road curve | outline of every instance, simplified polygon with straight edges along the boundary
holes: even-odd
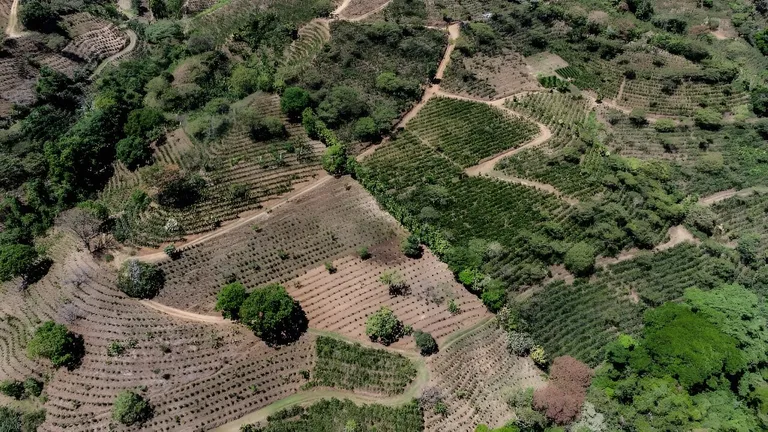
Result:
[[[91,75],[89,80],[92,80],[107,66],[111,63],[133,51],[136,47],[137,43],[137,36],[133,30],[126,29],[126,33],[129,38],[129,44],[123,49],[117,53],[103,60],[101,64],[97,67]]]

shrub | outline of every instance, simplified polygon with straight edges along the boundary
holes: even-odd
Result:
[[[708,235],[713,235],[717,222],[717,216],[710,208],[697,205],[693,205],[688,211],[685,222],[691,225],[696,229]]]
[[[416,344],[420,350],[420,353],[425,356],[427,356],[437,352],[438,350],[438,346],[435,340],[431,334],[417,330],[414,333],[414,339]]]
[[[367,247],[363,246],[364,247],[359,248],[357,252],[361,260],[365,260],[370,259],[371,255]]]
[[[202,190],[206,184],[205,180],[197,175],[192,175],[177,173],[159,185],[159,191],[156,198],[159,205],[175,208],[183,208],[195,203],[202,197]]]
[[[703,129],[710,130],[715,130],[719,129],[722,125],[722,115],[718,112],[712,109],[707,108],[703,109],[700,109],[695,112],[694,119],[695,124],[699,127]]]
[[[595,262],[596,251],[593,247],[586,243],[580,242],[571,247],[566,253],[564,258],[564,262],[566,269],[578,276],[585,276],[592,272]]]
[[[112,414],[113,419],[125,425],[129,425],[140,424],[148,420],[152,415],[152,409],[149,403],[140,395],[130,390],[126,390],[119,393],[113,405]]]
[[[512,331],[508,333],[507,348],[510,353],[521,357],[527,355],[534,346],[534,342],[532,338],[528,333]]]
[[[78,365],[85,352],[84,344],[82,337],[69,331],[66,326],[54,323],[53,321],[47,321],[37,328],[32,338],[27,345],[27,355],[32,358],[40,357],[49,359],[55,368],[66,367],[71,370]]]
[[[334,144],[328,147],[322,157],[322,167],[330,174],[338,177],[347,173],[347,162],[348,158],[346,146],[342,144]]]
[[[221,311],[223,317],[228,319],[237,320],[239,316],[240,309],[247,298],[247,294],[244,286],[238,282],[234,282],[224,286],[217,296],[217,300],[215,310]]]
[[[751,90],[750,95],[750,101],[752,106],[753,112],[759,116],[763,117],[768,116],[768,87],[762,86],[758,86]]]
[[[531,348],[530,353],[530,357],[534,362],[538,366],[543,368],[547,365],[548,361],[546,353],[543,347],[536,345]]]
[[[354,130],[355,137],[361,141],[372,141],[376,140],[379,136],[379,130],[373,118],[369,117],[362,117],[355,123]]]
[[[44,386],[42,382],[32,377],[30,377],[25,380],[23,384],[24,392],[27,397],[39,397],[41,394]]]
[[[166,121],[162,111],[151,108],[144,108],[131,111],[124,127],[124,132],[129,136],[152,141],[160,137],[162,133],[162,128]]]
[[[655,122],[653,126],[656,131],[662,133],[674,132],[675,128],[675,122],[669,119],[660,119]]]
[[[144,299],[152,298],[157,295],[164,284],[165,280],[163,271],[155,265],[134,260],[129,260],[123,264],[118,275],[117,285],[120,290],[130,297]]]
[[[23,399],[24,395],[24,385],[21,381],[13,380],[5,380],[0,383],[0,393],[17,400]]]
[[[631,123],[637,127],[643,126],[647,124],[646,113],[643,109],[636,108],[631,111],[629,115],[629,119]]]
[[[19,14],[19,18],[24,27],[31,30],[47,33],[55,31],[58,27],[59,14],[54,9],[53,3],[39,0],[31,0],[23,2]]]
[[[398,340],[403,335],[404,331],[403,325],[389,308],[385,307],[381,307],[377,312],[369,316],[366,322],[366,335],[373,341],[388,345]]]
[[[279,344],[293,341],[299,338],[307,327],[307,319],[299,303],[290,297],[283,286],[276,284],[272,284],[256,290],[251,293],[243,303],[239,311],[240,320],[252,330],[259,337],[269,344]]]
[[[282,95],[280,103],[282,112],[292,119],[296,119],[301,117],[304,110],[308,108],[310,101],[309,93],[305,90],[299,87],[287,87]]]
[[[499,310],[506,304],[507,296],[506,291],[503,286],[494,286],[485,288],[481,296],[483,303],[490,311],[495,313]]]
[[[709,152],[700,156],[695,165],[696,169],[701,172],[711,174],[720,172],[723,170],[725,162],[724,159],[723,154],[719,152]]]
[[[401,249],[405,256],[412,258],[420,258],[423,253],[423,249],[417,236],[412,234],[402,241],[401,245]]]
[[[453,315],[455,315],[461,312],[460,308],[453,298],[451,299],[448,304],[448,308],[449,312]]]
[[[21,244],[0,245],[0,281],[8,281],[16,277],[21,276],[26,277],[32,270],[38,258],[38,253],[33,247]]]

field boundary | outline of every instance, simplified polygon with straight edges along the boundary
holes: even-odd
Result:
[[[91,81],[106,68],[110,64],[122,57],[132,52],[136,48],[137,42],[137,36],[134,31],[130,29],[126,29],[125,32],[129,38],[129,44],[123,49],[117,53],[109,57],[102,61],[100,65],[96,68],[89,78]]]

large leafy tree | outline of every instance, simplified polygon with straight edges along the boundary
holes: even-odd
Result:
[[[256,290],[252,292],[240,307],[239,313],[240,321],[253,330],[255,334],[269,344],[279,344],[294,341],[306,330],[308,322],[300,304],[289,295],[283,286],[276,284],[272,284]]]
[[[216,310],[221,311],[223,317],[234,320],[238,319],[240,309],[247,298],[247,294],[244,286],[238,282],[234,282],[224,286],[217,296]]]
[[[131,425],[144,422],[152,416],[152,408],[148,401],[138,394],[132,391],[127,390],[118,394],[113,406],[112,414],[113,419],[125,425]]]
[[[0,246],[0,281],[7,281],[19,276],[27,276],[33,267],[37,259],[38,255],[35,249],[31,246],[23,244],[9,244]]]
[[[55,367],[65,367],[72,369],[78,365],[85,352],[84,345],[82,337],[71,332],[63,325],[48,321],[36,329],[32,339],[29,342],[27,346],[27,353],[31,358],[40,357],[49,359]]]
[[[165,279],[163,271],[155,265],[134,260],[129,260],[123,264],[118,275],[117,285],[120,290],[131,297],[145,299],[154,297],[164,285]]]
[[[403,325],[394,314],[392,310],[386,307],[381,307],[378,311],[367,318],[366,325],[366,333],[372,341],[377,341],[385,345],[395,342],[403,335],[404,330]]]

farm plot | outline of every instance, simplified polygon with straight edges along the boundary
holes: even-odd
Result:
[[[98,29],[90,31],[78,36],[64,48],[63,52],[69,54],[79,57],[86,61],[97,61],[103,59],[119,52],[128,43],[128,37],[112,24],[108,25]]]
[[[245,128],[235,128],[222,140],[206,148],[202,146],[194,146],[183,131],[173,132],[169,137],[169,142],[157,148],[156,157],[159,163],[169,166],[178,165],[185,168],[202,153],[207,161],[207,184],[199,201],[183,209],[152,207],[137,220],[121,219],[130,235],[129,242],[141,246],[155,246],[166,241],[174,241],[185,235],[192,235],[212,230],[222,222],[236,218],[241,213],[259,208],[263,202],[277,198],[293,190],[297,185],[311,181],[321,175],[320,156],[325,147],[319,142],[309,140],[300,124],[289,123],[280,112],[279,99],[276,95],[261,93],[248,97],[244,104],[253,107],[262,115],[282,119],[286,127],[287,137],[265,141],[255,141]],[[124,183],[128,188],[116,188],[127,195],[136,186],[135,181],[123,182],[119,177],[110,181],[109,192]],[[170,221],[177,228],[173,231],[165,230]]]
[[[665,160],[684,163],[700,155],[702,151],[699,147],[699,141],[693,139],[690,132],[684,127],[676,128],[672,131],[660,133],[656,131],[652,125],[637,126],[632,124],[627,115],[616,110],[610,109],[600,105],[596,110],[600,118],[612,118],[610,127],[615,137],[607,143],[614,152],[623,156],[649,160]],[[709,150],[719,151],[721,146],[714,143]]]
[[[675,115],[690,116],[704,104],[718,109],[731,110],[740,105],[749,104],[749,94],[742,91],[735,91],[731,85],[725,84],[707,84],[691,82],[683,82],[671,92],[663,92],[664,84],[661,78],[643,79],[639,78],[634,80],[627,80],[619,103],[632,108],[641,108],[646,110],[650,113],[665,115]]]
[[[383,306],[389,307],[402,322],[416,329],[430,333],[439,341],[451,333],[468,326],[488,316],[488,312],[476,296],[471,294],[455,281],[451,270],[427,249],[419,260],[404,257],[396,240],[369,248],[372,258],[363,260],[356,256],[347,256],[332,262],[336,270],[332,273],[322,267],[315,268],[286,285],[289,293],[300,302],[309,319],[311,327],[336,332],[358,340],[367,340],[365,333],[366,318]],[[379,278],[385,273],[396,274],[404,285],[397,294]],[[394,346],[414,346],[411,338],[404,338]],[[447,306],[452,299],[459,308],[460,312],[452,314]]]
[[[272,370],[281,368],[286,376],[290,376],[286,363],[305,369],[301,354],[311,359],[313,345],[297,343],[295,359],[285,360],[270,369],[264,365],[281,358],[247,331],[235,326],[220,326],[183,322],[154,311],[127,297],[116,289],[113,274],[100,267],[89,254],[75,251],[75,242],[62,237],[49,251],[55,260],[53,267],[41,281],[30,286],[25,293],[20,293],[10,284],[5,285],[0,310],[5,318],[0,333],[0,379],[51,375],[46,385],[46,421],[41,430],[106,430],[110,422],[110,412],[115,396],[123,389],[146,388],[145,394],[155,407],[154,430],[179,424],[195,430],[219,419],[231,420],[244,413],[236,409],[246,409],[262,400],[269,403],[294,391],[300,384],[295,382],[283,383],[283,377]],[[81,365],[73,371],[59,370],[54,373],[44,362],[28,360],[23,348],[32,329],[45,319],[67,324],[71,331],[84,336],[86,354]],[[223,370],[254,376],[253,383],[262,385],[264,392],[255,393],[239,405],[224,412],[223,406],[234,405],[227,394],[211,383],[218,382]],[[108,356],[108,348],[117,341],[127,347],[122,355]],[[258,368],[246,369],[246,359],[261,362]],[[174,400],[178,404],[168,407],[166,401]],[[221,385],[228,386],[228,379],[224,378]]]
[[[367,14],[378,9],[384,5],[390,2],[390,0],[351,0],[346,8],[341,12],[340,17],[343,19],[353,19]]]
[[[37,77],[37,71],[27,64],[25,59],[11,57],[9,58],[0,58],[0,116],[4,117],[9,115],[13,104],[27,105],[33,102],[35,98],[34,91],[34,87]]]
[[[312,62],[330,39],[330,28],[327,20],[319,19],[311,22],[299,29],[298,38],[286,49],[276,73],[277,78],[286,81],[301,74]]]
[[[430,384],[438,388],[448,409],[446,415],[439,415],[425,410],[425,431],[472,431],[480,423],[496,426],[501,426],[513,416],[506,402],[506,397],[509,392],[544,385],[544,380],[539,371],[528,358],[519,358],[509,353],[506,347],[507,335],[491,321],[472,332],[436,355],[431,361],[432,378]]]
[[[533,138],[538,132],[538,127],[531,122],[508,114],[503,111],[485,104],[441,97],[431,99],[415,118],[408,125],[409,130],[431,147],[444,154],[453,161],[463,167],[475,165],[482,159],[519,146]]]
[[[183,5],[183,13],[190,15],[194,15],[203,11],[215,5],[219,1],[215,0],[186,0]]]
[[[316,345],[316,361],[311,373],[310,387],[321,386],[360,391],[368,393],[391,395],[403,393],[416,376],[417,370],[409,359],[398,354],[379,349],[366,348],[358,344],[352,344],[329,337],[322,336],[317,338]]]
[[[400,230],[395,221],[379,209],[373,199],[352,179],[328,180],[311,193],[284,205],[249,225],[238,228],[184,251],[179,259],[161,263],[167,278],[165,288],[156,299],[169,306],[206,313],[212,313],[216,294],[227,279],[234,277],[251,289],[272,281],[286,282],[327,261],[350,254],[359,247],[379,244],[394,237]]]
[[[452,93],[461,94],[492,100],[518,92],[538,90],[540,87],[534,76],[530,73],[524,59],[520,54],[506,50],[501,55],[492,57],[484,54],[476,54],[471,57],[465,57],[459,52],[454,52],[441,87]]]
[[[109,26],[110,22],[86,12],[80,12],[63,16],[62,15],[61,25],[63,29],[71,39],[75,39],[89,33],[103,28]]]
[[[722,228],[722,232],[716,233],[726,241],[733,241],[746,234],[755,234],[760,236],[761,240],[761,250],[765,248],[764,241],[768,232],[768,216],[765,210],[768,203],[768,194],[760,192],[754,192],[748,196],[736,196],[717,203],[712,206],[712,210],[717,214],[719,222]]]

